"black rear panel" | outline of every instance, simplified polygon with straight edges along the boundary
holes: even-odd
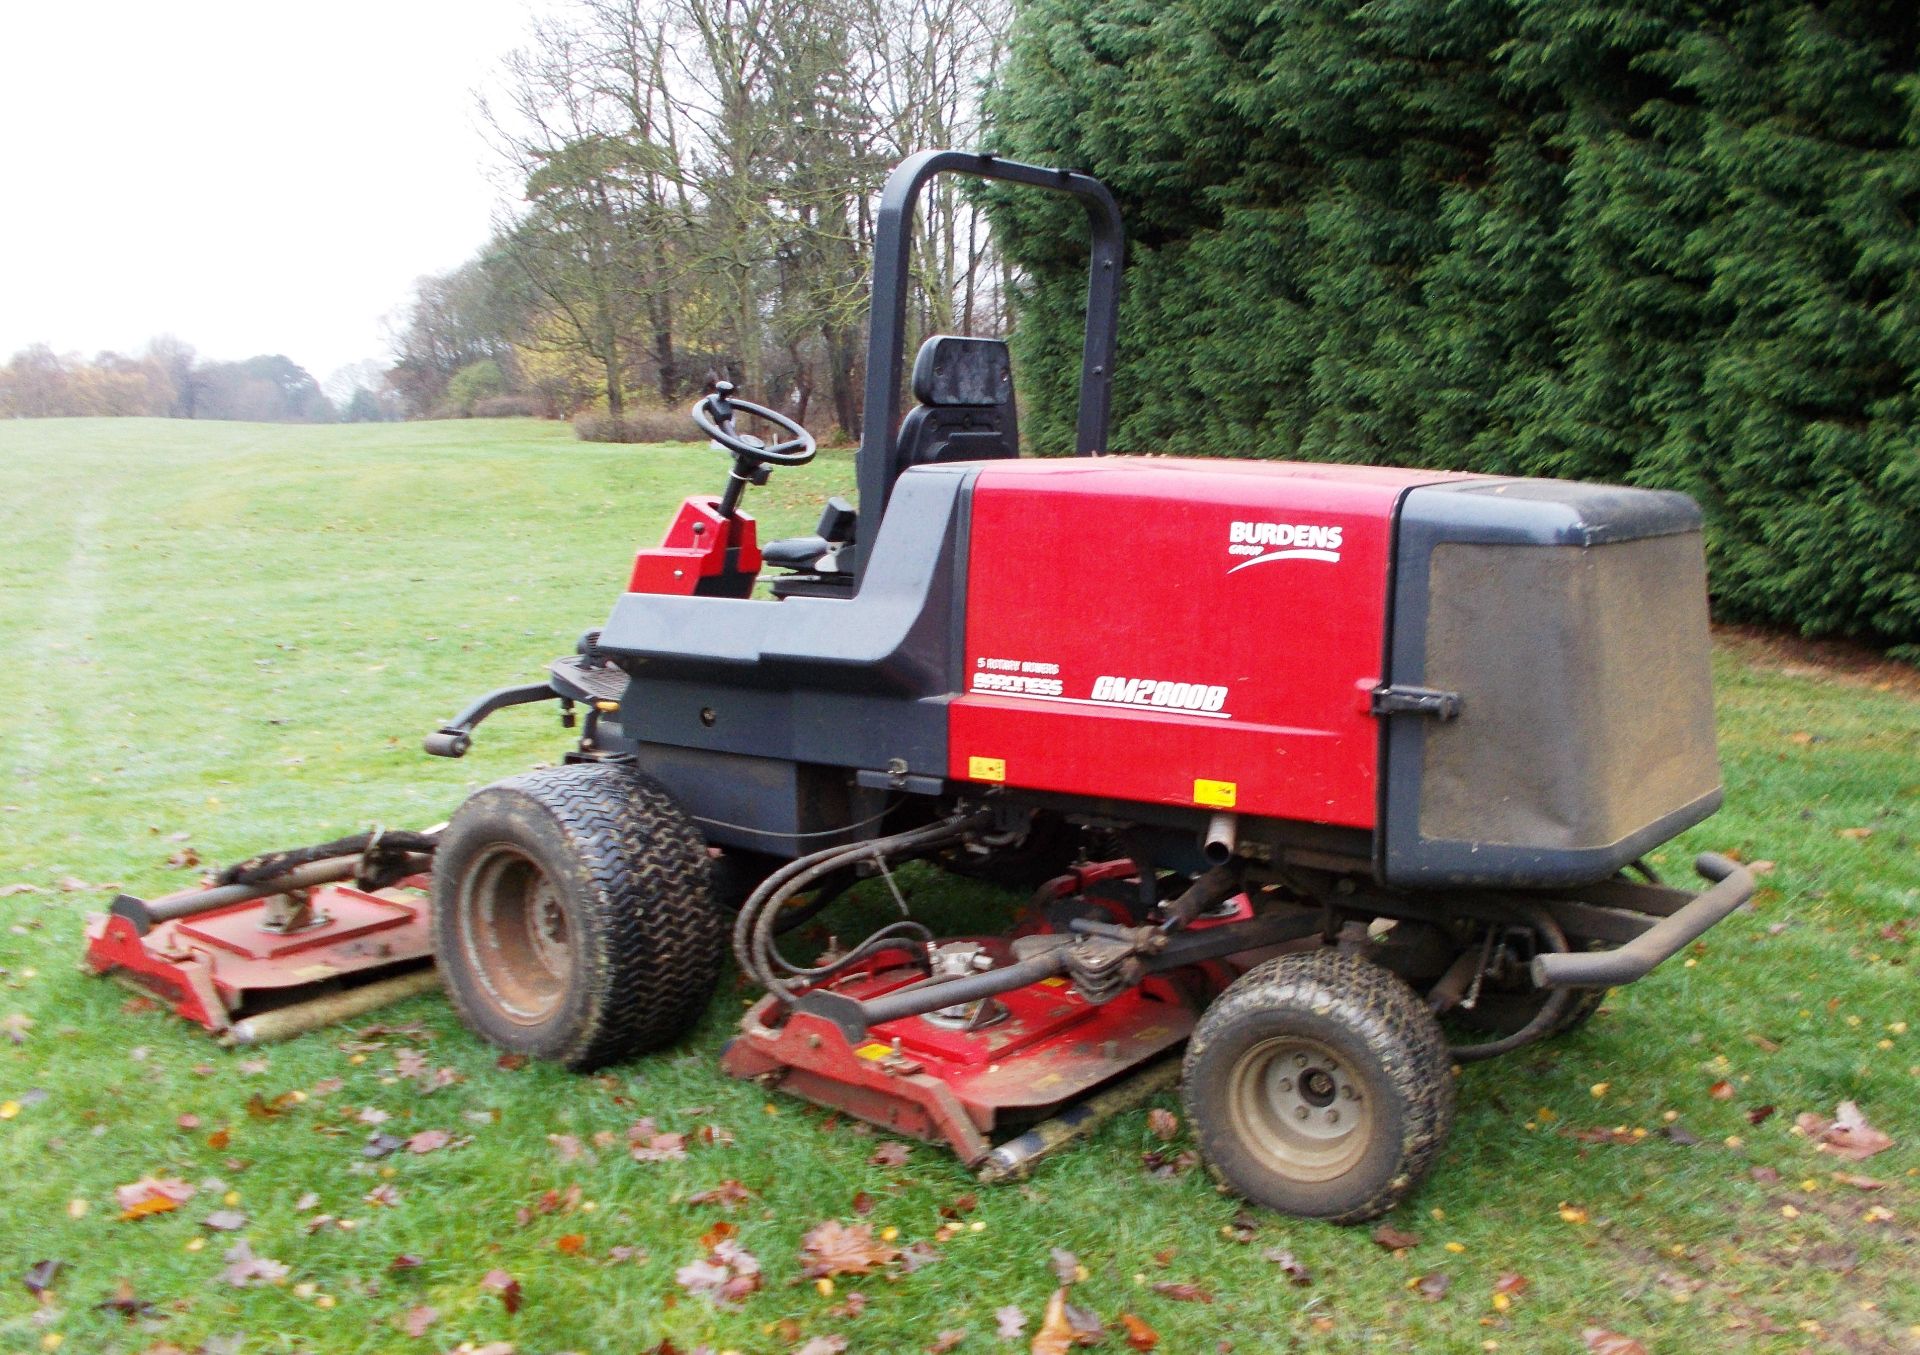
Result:
[[[1554,885],[1601,880],[1718,808],[1721,782],[1714,736],[1704,557],[1697,508],[1685,495],[1548,481],[1471,481],[1413,489],[1402,502],[1397,549],[1390,666],[1392,683],[1459,693],[1461,714],[1450,722],[1402,714],[1389,721],[1383,782],[1383,874],[1390,882],[1425,885]]]

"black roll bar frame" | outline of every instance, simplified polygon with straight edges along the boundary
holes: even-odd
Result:
[[[927,150],[907,158],[891,173],[884,187],[876,222],[863,429],[857,464],[859,524],[852,550],[857,590],[895,480],[902,469],[897,463],[913,212],[923,188],[936,175],[949,173],[1024,185],[1077,198],[1087,211],[1092,235],[1076,446],[1077,455],[1099,455],[1106,449],[1118,321],[1119,277],[1124,257],[1124,231],[1118,206],[1107,186],[1089,175],[957,150]]]

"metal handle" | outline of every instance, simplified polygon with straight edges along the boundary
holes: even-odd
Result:
[[[1535,957],[1530,968],[1535,985],[1541,988],[1600,988],[1616,986],[1640,979],[1665,960],[1680,951],[1749,900],[1758,886],[1750,870],[1719,854],[1704,853],[1696,858],[1695,869],[1703,878],[1715,882],[1708,890],[1628,943],[1607,951],[1547,953]]]

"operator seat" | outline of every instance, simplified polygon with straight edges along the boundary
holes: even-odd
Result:
[[[902,422],[895,445],[895,476],[914,466],[948,462],[1014,458],[1019,454],[1017,421],[1008,344],[998,339],[937,335],[927,339],[916,356],[911,387],[918,403]],[[842,595],[852,582],[852,574],[838,568],[839,547],[853,540],[859,527],[855,512],[842,498],[830,498],[816,534],[768,543],[761,551],[766,564],[793,572],[774,577],[771,587],[776,597]]]

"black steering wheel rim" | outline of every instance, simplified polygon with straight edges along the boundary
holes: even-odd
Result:
[[[747,401],[730,394],[724,395],[716,392],[706,396],[693,407],[691,416],[696,426],[711,439],[736,457],[776,466],[799,466],[810,462],[817,452],[814,436],[795,420],[770,408]],[[769,445],[761,445],[722,428],[731,416],[720,411],[722,405],[752,414],[792,434],[789,439]]]

